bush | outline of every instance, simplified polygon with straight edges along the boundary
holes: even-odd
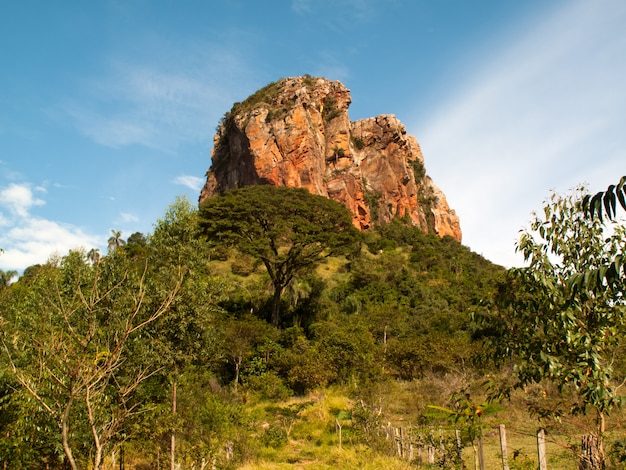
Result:
[[[264,431],[261,437],[262,444],[266,447],[270,447],[276,449],[283,447],[287,443],[288,439],[287,432],[281,427],[272,425]]]
[[[239,254],[236,259],[232,262],[231,267],[231,272],[236,275],[243,276],[248,276],[256,271],[257,265],[256,260],[250,256]]]
[[[322,117],[325,122],[328,122],[337,117],[341,114],[341,110],[336,107],[337,103],[335,98],[331,96],[326,96],[324,99],[323,104]]]
[[[245,379],[246,388],[253,392],[258,394],[260,398],[270,400],[285,400],[293,395],[293,391],[288,388],[280,377],[274,371],[268,371],[259,375],[249,376]]]

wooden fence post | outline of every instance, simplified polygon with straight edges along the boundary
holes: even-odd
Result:
[[[479,466],[480,470],[485,470],[485,463],[483,447],[483,441],[482,436],[478,438],[478,450]]]
[[[428,447],[428,462],[430,465],[434,465],[435,461],[435,457],[434,438],[434,434],[432,429],[431,428],[429,432]]]
[[[399,457],[403,457],[402,440],[402,428],[395,428],[395,436],[396,444],[397,454]]]
[[[539,457],[539,470],[547,470],[546,450],[545,447],[545,433],[544,429],[540,429],[537,435],[538,459]]]
[[[500,440],[502,459],[502,465],[503,470],[509,470],[508,459],[507,445],[506,438],[506,429],[504,424],[500,424],[499,427]]]
[[[457,452],[460,463],[460,470],[463,470],[464,468],[463,460],[462,455],[462,449],[463,451],[461,439],[460,432],[457,428],[455,431],[455,435]]]

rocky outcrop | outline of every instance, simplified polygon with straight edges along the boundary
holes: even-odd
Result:
[[[278,186],[300,187],[340,202],[352,212],[355,226],[364,231],[376,224],[389,222],[396,217],[419,227],[424,231],[461,240],[460,224],[456,213],[449,208],[444,194],[426,174],[422,152],[415,137],[407,134],[405,126],[393,115],[383,115],[354,122],[349,121],[348,110],[351,100],[349,89],[339,82],[306,76],[282,79],[263,88],[241,103],[236,103],[221,121],[214,139],[212,164],[207,173],[207,180],[200,196],[200,201],[233,188],[254,184],[270,184]]]

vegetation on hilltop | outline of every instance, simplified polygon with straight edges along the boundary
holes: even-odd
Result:
[[[485,344],[511,346],[508,324],[475,322],[479,315],[488,320],[498,313],[486,301],[499,298],[504,285],[517,301],[508,311],[513,322],[521,301],[538,302],[537,289],[562,285],[563,281],[551,282],[547,263],[536,272],[547,282],[528,289],[510,281],[510,272],[496,266],[449,237],[439,238],[396,221],[365,234],[360,252],[350,248],[354,238],[345,224],[332,224],[322,216],[334,213],[343,222],[342,211],[307,200],[303,209],[299,190],[266,187],[232,193],[244,197],[224,218],[226,198],[197,210],[185,199],[175,200],[150,235],[132,234],[123,244],[119,232],[107,255],[78,250],[27,269],[19,279],[0,288],[1,357],[0,368],[0,459],[16,469],[59,468],[110,468],[124,459],[139,468],[162,468],[176,464],[184,468],[274,468],[295,463],[318,468],[409,468],[409,463],[394,457],[395,445],[383,432],[388,424],[449,426],[432,413],[432,405],[461,415],[466,407],[475,414],[456,425],[464,427],[463,442],[470,449],[479,429],[488,429],[481,412],[488,391],[480,386],[486,376],[499,383],[512,376],[510,366],[516,355],[498,353],[505,363],[498,370],[490,363],[473,361]],[[577,398],[573,388],[530,384],[523,394],[512,390],[509,419],[519,419],[523,402],[541,403],[546,409]],[[271,271],[292,254],[295,247],[314,256],[289,274],[278,295]],[[286,213],[270,203],[275,197],[295,203]],[[533,363],[549,382],[554,367]],[[454,467],[458,455],[448,454],[439,464]],[[620,378],[626,371],[626,364],[612,363]],[[618,445],[614,447],[614,461],[623,457]],[[624,333],[616,330],[614,338],[618,344]],[[265,262],[268,252],[279,258]],[[542,342],[530,337],[525,345]],[[426,442],[427,432],[415,436]],[[262,212],[262,204],[274,209]]]
[[[271,82],[258,90],[241,102],[235,102],[231,108],[220,121],[218,128],[223,125],[227,125],[229,120],[238,114],[246,113],[260,107],[264,107],[268,108],[273,116],[281,115],[285,115],[288,110],[292,106],[293,102],[289,102],[283,103],[282,107],[278,108],[276,102],[279,95],[283,89],[284,83],[288,78],[284,78],[274,82]],[[305,75],[302,82],[309,90],[313,88],[318,78],[309,75]],[[268,119],[270,121],[271,115]]]

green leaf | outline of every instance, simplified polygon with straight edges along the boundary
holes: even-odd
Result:
[[[598,192],[597,194],[593,196],[590,202],[590,207],[591,217],[593,218],[596,212],[600,221],[602,222],[602,202],[603,192]]]
[[[626,209],[626,199],[625,195],[626,193],[625,186],[621,185],[616,188],[616,194],[621,206],[625,211]]]
[[[614,192],[615,185],[610,185],[604,195],[603,200],[605,210],[608,218],[612,220],[616,212],[616,200]]]

